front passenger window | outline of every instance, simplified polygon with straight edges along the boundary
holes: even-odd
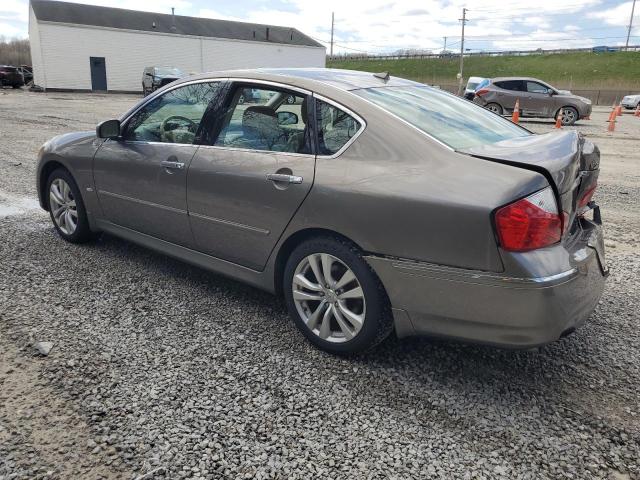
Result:
[[[220,82],[206,82],[190,84],[170,90],[159,97],[153,99],[136,112],[126,126],[123,134],[124,140],[185,144],[193,144],[201,121],[210,102],[220,91],[221,86]]]

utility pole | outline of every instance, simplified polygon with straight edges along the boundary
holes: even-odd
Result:
[[[628,28],[628,34],[627,34],[625,50],[627,50],[628,51],[630,35],[632,30],[633,25],[633,21],[635,8],[636,0],[633,0],[630,20]]]
[[[441,53],[446,53],[447,40],[447,36],[442,37],[444,38],[444,43],[443,52]]]
[[[330,58],[333,58],[333,54],[334,38],[334,12],[332,12],[331,31],[331,35],[330,54]]]
[[[459,19],[462,23],[461,41],[460,54],[460,66],[458,76],[459,85],[458,88],[458,93],[459,97],[462,93],[463,83],[463,68],[464,46],[464,35],[466,20],[467,22],[466,15],[467,9],[463,8],[462,14],[462,18]]]

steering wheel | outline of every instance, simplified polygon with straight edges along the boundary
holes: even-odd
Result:
[[[187,128],[190,132],[195,134],[195,132],[197,129],[197,124],[189,118],[183,116],[177,115],[173,115],[168,117],[163,120],[160,126],[160,135],[163,141],[173,141],[173,138],[168,138],[169,136],[173,137],[172,130],[168,130],[167,127],[170,122],[174,120],[179,120],[184,122],[188,124]]]

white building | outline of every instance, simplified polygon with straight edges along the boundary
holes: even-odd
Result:
[[[98,90],[129,92],[141,92],[143,69],[148,66],[172,66],[189,73],[239,68],[282,67],[325,67],[325,48],[319,43],[293,28],[145,12],[48,0],[30,0],[29,32],[35,84],[47,89]]]

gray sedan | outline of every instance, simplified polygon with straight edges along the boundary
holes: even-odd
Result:
[[[71,133],[51,139],[40,148],[37,184],[41,207],[49,211],[56,230],[68,242],[87,242],[104,231],[283,296],[294,323],[313,344],[332,353],[353,353],[368,350],[394,332],[396,336],[435,335],[511,347],[530,347],[551,342],[569,333],[588,318],[602,294],[606,269],[599,209],[592,199],[599,171],[599,149],[572,130],[536,135],[482,108],[437,89],[387,75],[325,69],[283,69],[225,72],[185,78],[153,93],[119,118],[102,122],[94,132]],[[260,93],[250,105],[240,99],[247,88]]]

